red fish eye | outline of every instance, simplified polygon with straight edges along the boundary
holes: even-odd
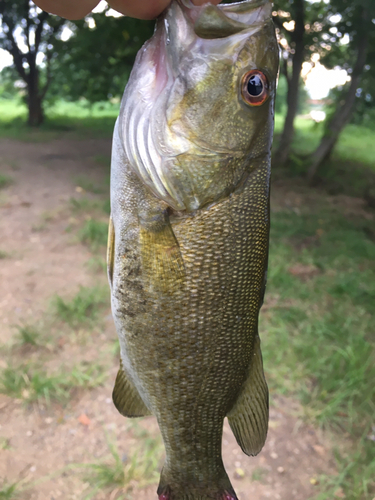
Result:
[[[267,77],[259,70],[252,70],[243,75],[241,85],[241,91],[242,97],[246,103],[252,106],[259,106],[263,104],[268,97],[269,93],[269,83]]]

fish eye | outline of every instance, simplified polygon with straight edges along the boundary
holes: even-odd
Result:
[[[269,83],[267,77],[259,70],[251,70],[244,74],[242,78],[241,85],[241,94],[244,101],[248,104],[252,106],[259,106],[263,104],[267,99],[269,95]]]

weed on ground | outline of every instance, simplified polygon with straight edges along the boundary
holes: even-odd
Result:
[[[13,179],[10,177],[6,175],[2,174],[0,174],[0,189],[1,189],[5,188],[9,186],[13,183]]]
[[[17,329],[16,339],[16,343],[22,346],[31,346],[35,347],[39,345],[41,335],[35,326],[29,325],[25,325],[21,326],[18,326]]]
[[[88,212],[96,210],[101,208],[103,202],[101,202],[98,200],[94,200],[86,197],[76,198],[71,197],[69,201],[69,203],[71,210],[75,213]]]
[[[88,270],[92,272],[92,273],[101,274],[105,275],[107,271],[107,267],[106,260],[103,256],[98,255],[94,255],[94,256],[90,258],[86,264]]]
[[[20,497],[19,496],[18,483],[16,483],[10,484],[5,481],[4,482],[0,482],[0,500],[15,500]]]
[[[158,480],[161,461],[164,451],[161,438],[152,436],[136,422],[131,424],[132,434],[137,438],[137,442],[142,444],[137,446],[128,453],[121,456],[115,444],[107,437],[107,441],[110,452],[110,457],[106,460],[101,462],[88,464],[76,464],[76,467],[87,469],[84,475],[85,480],[91,484],[93,488],[91,492],[85,498],[88,500],[94,496],[98,491],[103,489],[112,490],[118,487],[118,492],[130,494],[133,487],[142,488]]]
[[[81,242],[88,245],[92,251],[96,251],[101,247],[105,247],[107,243],[108,231],[108,222],[104,222],[100,220],[92,219],[88,219],[84,224],[78,233]]]
[[[109,304],[109,292],[106,288],[99,286],[95,287],[81,287],[76,295],[71,299],[65,299],[58,295],[55,296],[52,301],[52,308],[53,312],[57,317],[71,326],[74,327],[94,322],[98,320],[100,311]]]
[[[74,181],[78,188],[80,188],[84,191],[95,194],[102,194],[105,192],[105,188],[96,184],[86,177],[82,176],[78,176],[76,177],[75,177]]]
[[[103,367],[97,364],[93,365],[83,364],[74,367],[68,370],[62,370],[58,373],[52,374],[47,373],[43,367],[26,363],[23,363],[16,366],[10,364],[0,372],[0,392],[9,396],[21,399],[26,403],[32,403],[37,402],[49,406],[52,401],[63,403],[67,402],[75,389],[90,389],[102,384],[106,377]]]

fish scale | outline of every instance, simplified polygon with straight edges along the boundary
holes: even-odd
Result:
[[[237,500],[223,465],[221,450],[223,421],[226,416],[237,441],[246,454],[256,455],[266,439],[268,419],[268,389],[264,378],[258,331],[258,316],[264,295],[268,254],[269,214],[270,148],[272,136],[274,88],[277,70],[277,46],[268,1],[246,1],[250,15],[242,3],[233,21],[234,6],[192,8],[187,0],[175,0],[164,15],[170,26],[170,43],[163,48],[164,24],[158,22],[154,47],[150,40],[138,57],[125,93],[113,140],[111,184],[111,215],[108,252],[109,279],[112,292],[112,309],[121,348],[121,362],[113,393],[114,404],[125,417],[152,415],[156,416],[167,454],[158,489],[159,500]],[[210,47],[214,49],[204,77],[202,70],[191,72],[194,61],[187,61],[188,71],[182,78],[184,57],[189,57],[179,45],[174,48],[174,19],[186,24],[181,29],[191,33],[185,39],[200,46],[208,38],[205,56],[210,58]],[[255,64],[268,74],[268,94],[262,107],[254,108],[242,102],[237,90]],[[153,127],[151,117],[156,111],[163,112],[170,118],[157,120],[157,138],[167,144],[155,142],[152,156],[140,149],[141,155],[132,154],[146,142],[135,143],[138,134],[132,127]],[[167,65],[181,61],[180,73],[168,69],[167,74],[180,79],[177,86],[163,74],[162,59]],[[147,100],[147,92],[135,84],[147,80],[151,98],[143,108],[139,96]],[[161,174],[153,187],[150,172],[156,168]],[[237,21],[240,19],[257,19],[256,28]],[[225,35],[214,45],[210,38],[221,33]],[[190,80],[184,88],[183,79],[198,78],[195,87]],[[160,75],[164,85],[151,82]],[[221,48],[225,56],[222,61],[217,58]],[[221,82],[221,86],[213,90],[211,85]],[[175,51],[169,63],[168,51]],[[153,56],[157,69],[153,77]],[[211,122],[207,113],[214,112]],[[171,127],[164,133],[162,126]],[[155,97],[155,87],[161,94]]]

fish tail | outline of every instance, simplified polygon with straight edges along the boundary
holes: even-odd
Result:
[[[157,492],[159,500],[238,500],[235,492],[224,469],[223,472],[223,476],[215,483],[199,484],[198,480],[189,482],[185,481],[179,483],[174,480],[168,481],[162,470],[160,483]]]

